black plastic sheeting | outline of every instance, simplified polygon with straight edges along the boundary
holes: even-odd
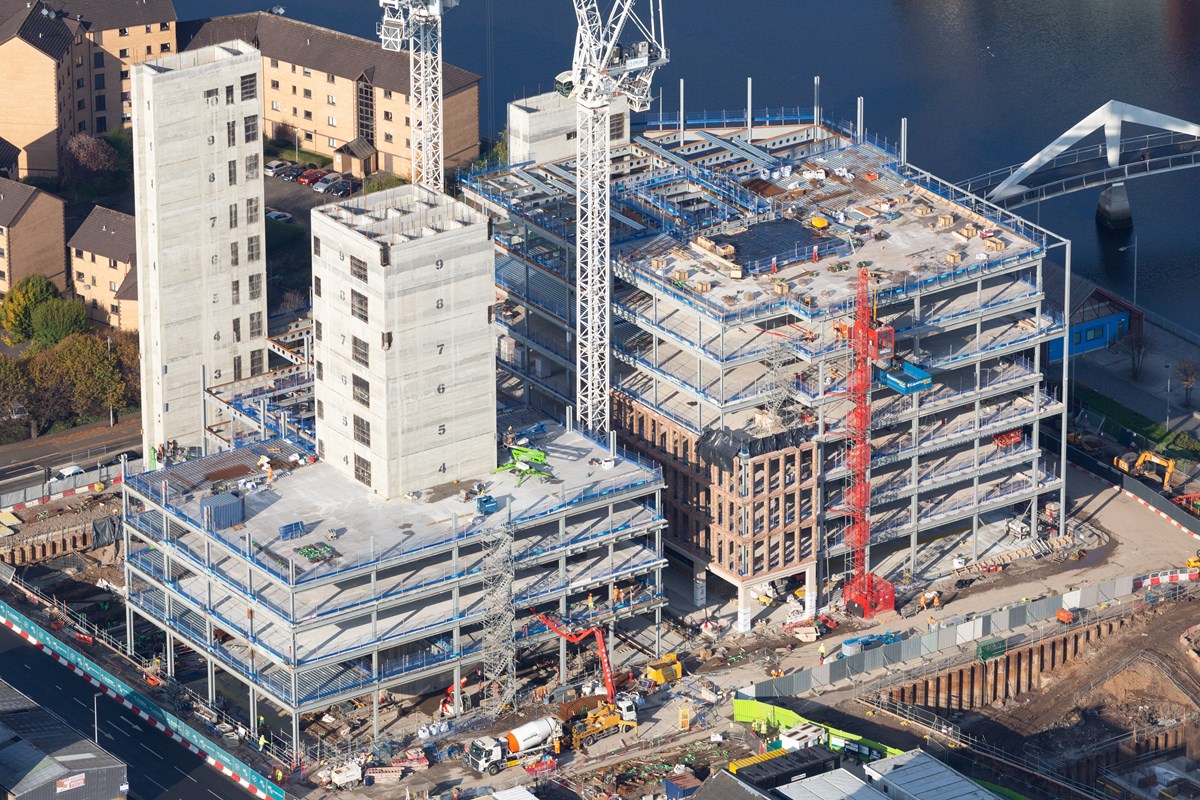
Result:
[[[92,521],[92,544],[90,549],[95,549],[113,544],[120,537],[121,529],[121,517],[115,515],[98,519]]]
[[[735,431],[727,428],[709,429],[702,434],[696,445],[696,451],[699,458],[708,465],[715,465],[727,472],[732,472],[735,460],[741,453],[750,458],[803,444],[810,440],[810,432],[798,429],[784,431],[764,437],[757,437],[743,431]]]

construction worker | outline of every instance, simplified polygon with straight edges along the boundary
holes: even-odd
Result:
[[[594,596],[592,592],[589,592],[587,599],[587,604],[589,611],[594,611],[595,607]]]
[[[267,738],[265,733],[261,733],[259,739],[259,748],[260,752],[264,752],[267,744]]]
[[[826,645],[822,642],[819,646],[818,650],[818,654],[821,660],[821,662],[823,665],[826,654]]]
[[[934,593],[933,598],[933,608],[939,608],[941,605],[940,601],[940,597],[938,593]]]
[[[927,621],[928,625],[929,631],[932,632],[936,629],[936,622],[934,617],[930,616]]]

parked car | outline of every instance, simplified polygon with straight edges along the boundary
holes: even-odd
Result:
[[[284,170],[277,175],[285,181],[292,182],[296,181],[306,170],[306,167],[299,165],[294,165],[284,169]]]
[[[294,165],[292,162],[284,160],[274,160],[264,165],[264,175],[274,177],[278,175],[288,168]]]
[[[115,455],[103,464],[108,467],[120,467],[122,457],[130,462],[142,459],[142,454],[135,450],[126,450]]]
[[[336,182],[328,188],[327,193],[337,197],[346,197],[360,190],[362,185],[360,181],[353,179],[348,179],[344,178]]]
[[[334,184],[342,180],[343,176],[340,173],[330,172],[312,184],[312,189],[319,193],[324,193]]]
[[[76,464],[70,464],[59,469],[50,479],[49,483],[55,483],[77,475],[82,475],[85,471],[82,467]]]
[[[311,186],[329,173],[321,169],[309,169],[300,175],[295,181],[301,185]]]
[[[289,213],[268,207],[267,209],[266,218],[289,224],[293,222],[293,216]]]
[[[19,403],[14,403],[8,406],[0,407],[0,422],[13,421],[28,417],[28,412],[24,405]]]

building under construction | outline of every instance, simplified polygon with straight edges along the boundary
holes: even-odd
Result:
[[[650,461],[617,446],[615,436],[599,441],[523,406],[497,411],[492,353],[493,251],[486,217],[441,193],[408,186],[334,202],[312,210],[313,304],[311,321],[279,325],[269,346],[288,363],[274,372],[206,389],[205,418],[205,455],[124,479],[127,611],[148,620],[166,633],[163,668],[173,676],[178,654],[190,649],[205,661],[207,700],[242,709],[254,736],[261,717],[285,720],[284,746],[300,749],[301,716],[353,698],[369,698],[378,731],[379,696],[391,687],[413,695],[458,686],[498,710],[515,697],[517,655],[556,641],[561,675],[566,673],[567,644],[533,614],[552,614],[565,625],[648,632],[654,645],[662,604],[662,471]],[[463,682],[476,669],[483,680]]]
[[[945,533],[978,532],[990,519],[1023,514],[1036,532],[1040,510],[1065,491],[1057,456],[1041,449],[1040,425],[1051,425],[1061,441],[1067,409],[1044,385],[1045,344],[1064,336],[1062,309],[1045,303],[1042,261],[1062,240],[907,163],[903,154],[855,129],[777,112],[768,125],[718,119],[612,139],[613,348],[613,425],[625,445],[665,466],[668,548],[694,567],[697,605],[703,605],[706,569],[739,588],[739,628],[749,627],[751,589],[772,579],[802,576],[810,610],[817,601],[818,577],[838,579],[851,566],[847,551],[851,345],[859,273],[866,270],[870,325],[894,331],[894,347],[873,354],[866,397],[870,547],[908,547],[908,564],[918,563],[922,541]],[[574,399],[574,217],[576,210],[574,162],[567,160],[481,169],[464,180],[467,201],[495,217],[500,392],[533,407],[561,413]]]

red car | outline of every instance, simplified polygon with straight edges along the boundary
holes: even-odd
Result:
[[[297,182],[302,185],[311,185],[329,173],[327,171],[319,169],[309,169],[298,177]]]

